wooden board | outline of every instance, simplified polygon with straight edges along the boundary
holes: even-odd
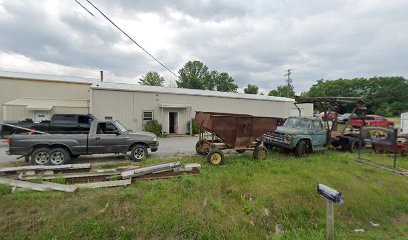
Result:
[[[110,187],[125,186],[129,185],[132,183],[130,178],[125,180],[107,181],[100,182],[82,183],[76,184],[74,185],[80,188],[103,188]]]
[[[109,177],[115,175],[121,176],[116,172],[104,172],[100,173],[96,172],[89,172],[87,173],[81,173],[65,174],[47,175],[49,176],[43,175],[39,175],[31,176],[23,175],[20,177],[19,178],[23,180],[35,180],[39,179],[43,180],[47,180],[62,179],[60,178],[66,179],[83,178],[90,177],[88,178],[95,177],[102,177],[104,176]]]
[[[56,170],[75,169],[89,169],[91,168],[91,164],[87,163],[85,164],[75,164],[55,165],[40,165],[28,166],[12,167],[0,168],[0,173],[18,172],[27,171],[34,171],[43,170],[41,171],[50,170]]]
[[[25,181],[15,180],[13,179],[0,177],[0,183],[9,185],[13,187],[16,187],[28,189],[39,191],[54,190],[59,191],[70,192],[74,192],[79,188],[75,186],[46,182],[38,183],[34,183]]]
[[[181,163],[179,162],[173,162],[169,163],[165,163],[151,166],[143,167],[137,169],[125,171],[121,172],[122,178],[125,179],[143,175],[150,174],[156,172],[170,171],[173,170],[173,169],[181,166]]]

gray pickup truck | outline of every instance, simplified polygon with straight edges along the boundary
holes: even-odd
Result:
[[[26,160],[31,156],[31,164],[44,165],[48,164],[57,165],[65,164],[74,158],[84,155],[111,153],[126,153],[130,151],[132,160],[139,161],[147,157],[148,153],[147,147],[153,152],[157,151],[159,144],[155,134],[147,132],[132,132],[128,130],[118,121],[95,121],[91,123],[90,129],[88,134],[44,134],[22,135],[13,135],[8,139],[9,149],[6,154],[13,155],[19,155],[26,156]]]

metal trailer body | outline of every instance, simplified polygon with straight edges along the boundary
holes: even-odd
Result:
[[[199,139],[196,145],[196,150],[198,154],[207,155],[207,159],[210,163],[215,165],[222,164],[224,160],[223,153],[219,150],[224,149],[234,149],[240,153],[250,150],[254,150],[254,158],[259,159],[266,156],[266,148],[262,145],[254,143],[258,139],[266,132],[276,130],[278,122],[278,118],[268,117],[259,117],[246,114],[236,114],[212,112],[196,112],[195,120],[202,128]],[[204,132],[210,133],[211,139],[206,138]]]

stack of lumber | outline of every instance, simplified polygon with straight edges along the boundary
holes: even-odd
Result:
[[[28,166],[0,168],[0,184],[4,184],[12,186],[13,190],[31,189],[29,190],[42,191],[51,190],[69,192],[75,192],[81,188],[98,188],[124,186],[130,185],[133,181],[142,180],[176,177],[187,174],[192,175],[198,175],[201,165],[195,163],[183,165],[179,162],[172,162],[142,167],[136,166],[119,167],[114,169],[102,169],[92,168],[91,164],[72,164],[53,166]]]

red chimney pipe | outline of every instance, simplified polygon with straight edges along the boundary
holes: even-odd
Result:
[[[103,71],[100,71],[100,81],[103,82]]]

